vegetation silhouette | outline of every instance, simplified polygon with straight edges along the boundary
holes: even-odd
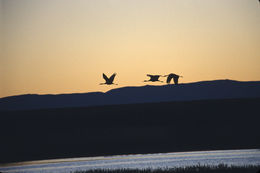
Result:
[[[116,73],[114,73],[114,74],[109,77],[111,78],[108,78],[103,72],[103,77],[106,82],[104,83],[100,83],[100,85],[105,85],[103,84],[109,85],[113,85],[111,84],[118,85],[113,83],[113,82],[116,75]]]
[[[167,77],[166,83],[167,82],[169,85],[172,79],[173,79],[175,85],[176,84],[177,86],[179,78],[180,77],[184,77],[179,75],[172,73],[169,74],[164,76],[165,77]]]
[[[156,169],[117,169],[113,170],[105,169],[97,169],[82,171],[76,171],[73,173],[252,173],[256,171],[260,167],[259,165],[239,166],[235,166],[231,165],[231,166],[223,164],[220,164],[216,166],[200,165],[191,166],[183,167],[172,168]],[[260,171],[256,172],[259,173],[259,172]]]
[[[149,77],[151,78],[148,80],[144,80],[144,82],[162,82],[164,81],[160,81],[159,78],[160,77],[163,75],[153,75],[147,74],[148,78]]]

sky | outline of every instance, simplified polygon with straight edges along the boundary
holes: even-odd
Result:
[[[146,74],[158,74],[163,75],[171,73],[175,73],[183,76],[179,82],[186,83],[206,80],[229,79],[243,81],[260,81],[260,3],[256,0],[0,0],[0,97],[24,94],[49,94],[94,92],[99,91],[103,92],[119,87],[130,86],[155,85],[155,83],[143,83],[148,78]],[[99,84],[104,82],[102,74],[112,75],[115,71],[117,75],[114,82],[118,84],[109,86]],[[157,83],[161,85],[166,83]]]

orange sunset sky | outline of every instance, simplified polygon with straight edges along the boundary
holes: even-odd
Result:
[[[167,74],[172,72],[185,77],[180,79],[180,83],[186,83],[205,80],[230,79],[243,81],[260,80],[260,3],[256,0],[0,0],[0,97],[32,93],[42,94],[77,93],[100,91],[106,91],[114,88],[126,86],[139,86],[149,84],[141,82],[147,78],[145,74]],[[110,76],[114,71],[118,74],[114,80],[118,85],[107,86],[98,84],[104,82],[101,76],[103,72]]]

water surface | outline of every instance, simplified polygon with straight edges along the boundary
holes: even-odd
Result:
[[[93,157],[75,158],[61,159],[47,160],[27,162],[23,162],[7,165],[0,165],[0,172],[17,173],[69,173],[78,170],[101,169],[119,169],[123,168],[138,169],[143,169],[148,168],[152,169],[163,168],[167,168],[182,167],[196,165],[214,165],[223,164],[239,166],[248,165],[260,165],[260,149],[249,149],[247,150],[223,150],[209,151],[187,152],[166,153],[150,154],[121,155],[115,156]]]

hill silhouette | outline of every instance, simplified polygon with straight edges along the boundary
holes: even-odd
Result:
[[[124,104],[147,103],[159,102],[180,101],[202,100],[209,99],[218,99],[241,98],[255,98],[260,97],[260,81],[250,82],[243,82],[231,80],[215,80],[213,81],[204,81],[184,84],[174,85],[151,86],[149,85],[138,87],[124,87],[111,90],[105,93],[101,92],[96,92],[76,94],[41,95],[33,94],[6,97],[0,99],[0,110],[20,110],[43,109],[51,108],[82,107],[94,106],[109,105]]]
[[[55,95],[25,95],[2,98],[0,102],[0,120],[1,124],[0,129],[1,140],[0,145],[0,163],[28,160],[89,156],[98,156],[120,154],[165,152],[222,149],[237,149],[260,148],[260,139],[259,126],[260,118],[259,114],[260,100],[260,82],[242,82],[226,80],[218,80],[176,85],[129,87],[114,89],[104,93],[69,94]]]

